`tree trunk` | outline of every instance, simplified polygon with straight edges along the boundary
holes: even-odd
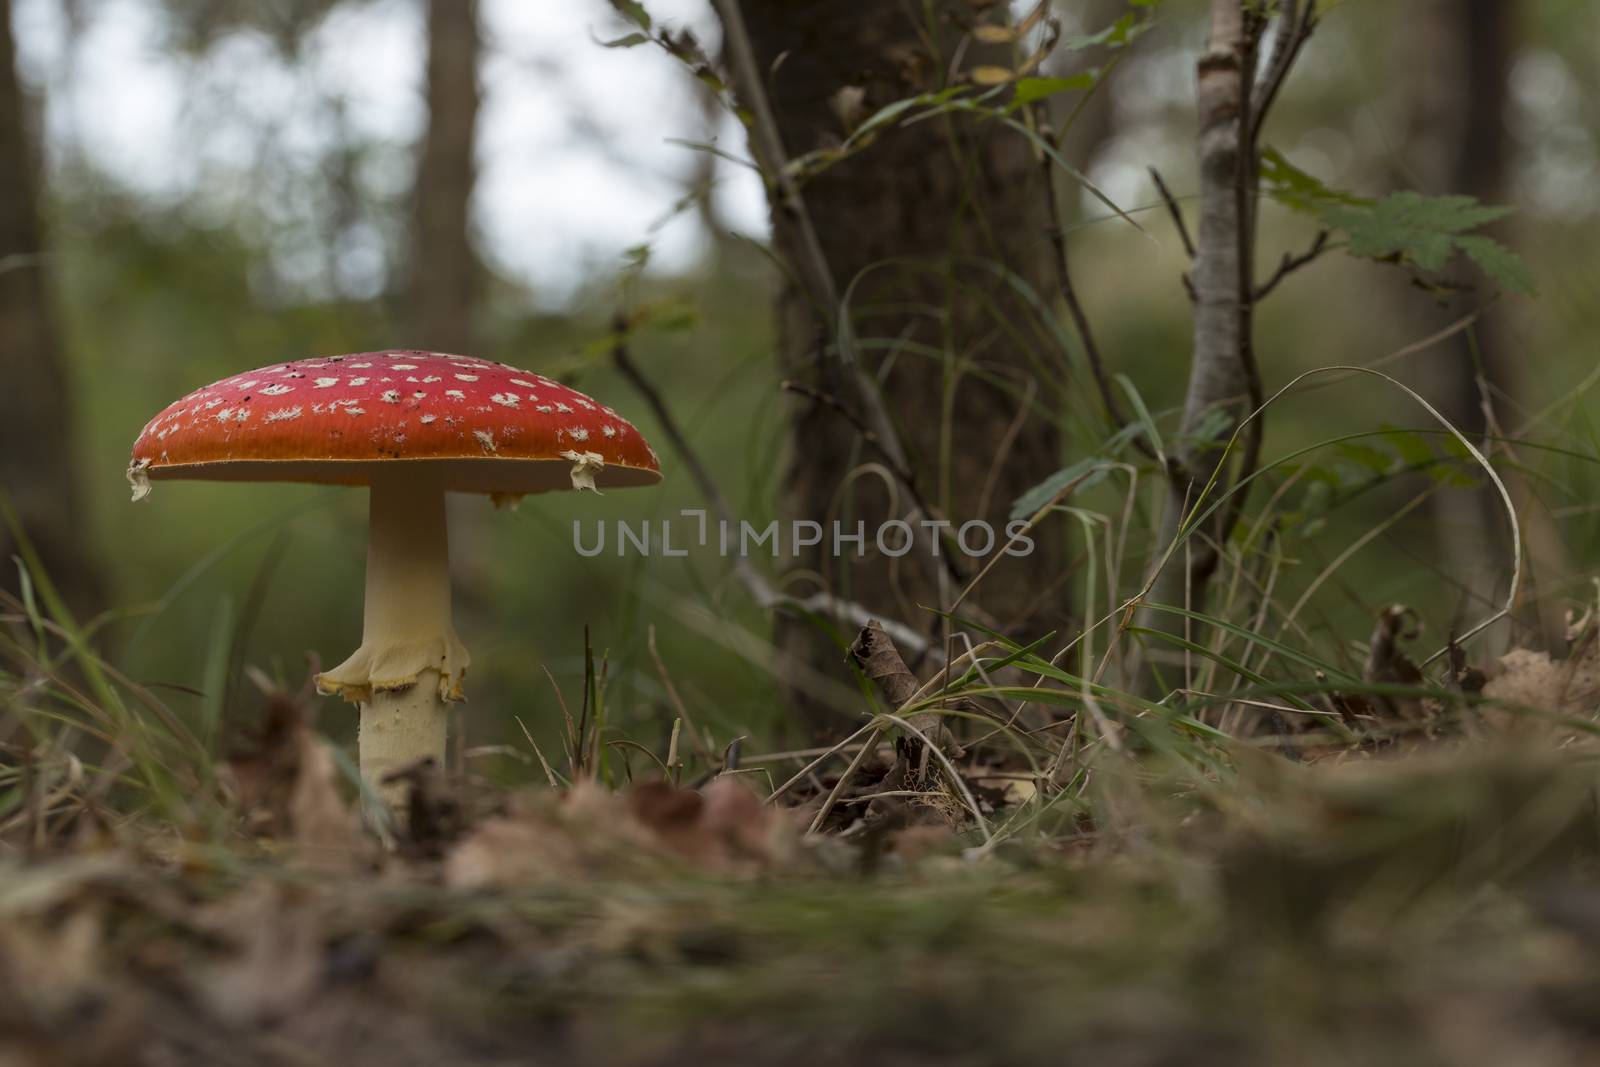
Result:
[[[1405,50],[1403,93],[1407,173],[1396,175],[1400,184],[1418,184],[1428,194],[1469,194],[1488,204],[1505,202],[1511,148],[1505,116],[1511,63],[1517,43],[1520,5],[1512,0],[1425,0],[1403,14],[1408,23],[1397,39]],[[1502,430],[1515,430],[1501,421],[1509,414],[1503,398],[1519,394],[1515,361],[1508,358],[1502,307],[1484,307],[1474,329],[1424,355],[1418,363],[1423,387],[1440,409],[1469,438],[1478,439],[1488,428],[1491,413]],[[1445,488],[1435,497],[1434,517],[1442,564],[1470,600],[1465,614],[1477,616],[1503,600],[1510,563],[1510,545],[1505,512],[1497,494],[1486,485],[1478,489]],[[1484,302],[1479,290],[1442,307],[1431,297],[1405,292],[1400,310],[1418,336],[1442,327]],[[1540,578],[1565,565],[1559,543],[1536,504],[1523,499],[1530,560]],[[1558,641],[1562,628],[1553,603],[1544,620],[1524,619],[1542,628],[1546,642]]]
[[[804,182],[803,198],[834,285],[846,299],[856,359],[870,377],[882,380],[882,397],[922,497],[954,525],[985,519],[1001,538],[1013,500],[1059,467],[1060,356],[1042,349],[1028,329],[1008,329],[1029,313],[991,266],[1000,265],[1047,298],[1053,287],[1042,173],[1025,139],[997,124],[950,118],[893,129],[865,151]],[[843,141],[851,126],[893,101],[940,88],[975,7],[963,0],[908,5],[896,0],[746,0],[742,10],[784,148],[791,158]],[[898,560],[879,554],[871,542],[880,522],[908,513],[907,493],[891,479],[862,472],[883,459],[833,406],[807,397],[792,408],[781,508],[786,518],[865,525],[868,555],[861,559],[849,543],[837,557],[828,543],[797,555],[787,589],[802,597],[820,587],[932,636],[943,624],[928,608],[949,604],[986,561],[949,552],[936,561],[925,542]],[[1032,555],[1003,557],[960,611],[982,615],[1021,642],[1063,626],[1064,534],[1054,525],[1037,531]],[[828,334],[830,315],[793,284],[778,301],[782,374],[855,408],[857,395]],[[779,649],[828,676],[841,677],[846,636],[831,638],[807,618],[779,617],[776,638]],[[774,236],[785,263],[803,265],[807,253],[790,211],[774,197]],[[793,692],[790,699],[815,731],[840,724],[843,711]],[[963,65],[985,61],[969,48]]]
[[[1251,322],[1244,286],[1252,276],[1254,168],[1241,117],[1248,102],[1250,57],[1241,0],[1212,0],[1208,43],[1198,67],[1199,159],[1199,218],[1191,279],[1194,291],[1193,350],[1180,434],[1191,442],[1177,454],[1155,552],[1166,552],[1223,460],[1223,445],[1234,427],[1249,413]],[[1199,528],[1181,545],[1157,577],[1149,598],[1154,603],[1203,609],[1207,583],[1217,564],[1226,522],[1213,522]],[[1145,626],[1169,632],[1183,630],[1181,617],[1146,612]],[[1227,431],[1203,439],[1197,432],[1219,410],[1229,416]],[[1205,500],[1208,507],[1229,485],[1221,476]]]
[[[479,93],[478,80],[481,46],[477,0],[429,0],[427,16],[427,88],[428,122],[416,180],[412,285],[418,345],[445,352],[472,353],[473,328],[480,283],[480,265],[472,243],[470,211],[476,175],[475,150]]]
[[[73,401],[57,325],[50,278],[52,271],[40,210],[40,156],[28,137],[27,104],[18,77],[9,0],[0,0],[0,364],[6,371],[5,389],[0,389],[0,488],[15,511],[47,574],[74,612],[83,615],[104,606],[103,574],[88,537],[81,497]],[[9,530],[0,522],[0,587],[15,593],[19,578],[12,558],[19,550]]]
[[[411,282],[412,334],[402,343],[438,351],[477,355],[476,317],[483,273],[472,238],[471,209],[477,172],[475,156],[479,105],[479,72],[482,50],[478,0],[427,0],[428,56],[426,78],[427,124],[415,181]],[[484,594],[493,584],[489,570],[488,529],[481,501],[461,494],[449,494],[446,502],[454,547],[451,564],[457,619],[468,631],[486,612]]]

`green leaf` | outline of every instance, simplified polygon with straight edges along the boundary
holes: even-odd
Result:
[[[1141,18],[1129,11],[1101,31],[1091,34],[1070,36],[1060,42],[1059,47],[1067,51],[1078,51],[1104,44],[1114,49],[1126,47],[1155,25],[1149,17]]]
[[[1527,295],[1537,293],[1533,275],[1523,260],[1496,240],[1470,232],[1508,215],[1512,208],[1483,204],[1470,195],[1429,196],[1410,191],[1399,191],[1372,201],[1332,188],[1289,162],[1282,154],[1269,147],[1262,151],[1261,180],[1264,193],[1290,210],[1315,217],[1325,228],[1343,234],[1350,255],[1398,264],[1433,274],[1444,270],[1458,252],[1467,256],[1483,273],[1501,287]]]
[[[923,106],[936,106],[945,103],[965,91],[964,87],[955,86],[930,94],[922,94],[898,100],[884,106],[867,119],[851,133],[850,140],[854,141],[892,122],[900,116],[914,107]]]
[[[1125,211],[1084,173],[1065,159],[1049,139],[1043,137],[1015,119],[1002,115],[1001,121],[1030,141],[1054,163],[1072,177],[1095,198],[1112,210],[1117,216],[1141,233],[1145,232],[1141,224]]]
[[[1457,237],[1456,243],[1483,273],[1502,287],[1529,296],[1537,295],[1537,289],[1532,272],[1520,257],[1494,239],[1475,235]]]
[[[680,332],[691,329],[699,323],[699,310],[695,305],[685,300],[676,298],[667,298],[647,303],[638,309],[637,325],[642,327],[647,325],[661,331]]]
[[[1214,407],[1205,411],[1197,423],[1186,433],[1180,435],[1178,441],[1180,447],[1184,448],[1210,445],[1231,431],[1234,425],[1234,416],[1222,407]]]
[[[1409,467],[1421,469],[1431,466],[1436,460],[1436,454],[1426,439],[1414,431],[1385,426],[1386,434],[1385,440],[1395,448],[1402,461]]]
[[[653,24],[651,17],[642,3],[637,0],[610,0],[612,6],[621,17],[646,31],[651,31]]]
[[[1239,677],[1265,688],[1271,688],[1273,683],[1263,676],[1252,671],[1242,664],[1204,645],[1164,631],[1135,626],[1128,628],[1127,632],[1166,642],[1188,650],[1214,662],[1232,672]],[[1297,696],[1290,696],[1288,701],[1302,710],[1313,710],[1311,705]]]
[[[617,38],[598,42],[601,47],[611,49],[625,49],[650,42],[650,38],[646,33],[636,32]]]
[[[1011,520],[1026,520],[1070,487],[1073,492],[1083,490],[1103,480],[1109,474],[1103,459],[1092,457],[1080,461],[1056,472],[1017,498],[1012,507],[1010,515]]]
[[[1094,89],[1099,76],[1099,70],[1091,70],[1064,77],[1024,77],[1016,81],[1013,97],[1006,111],[1012,111],[1062,92]]]
[[[1336,452],[1372,473],[1381,475],[1389,472],[1392,466],[1392,457],[1379,449],[1369,446],[1347,442],[1336,445]]]
[[[1345,192],[1329,188],[1318,179],[1294,166],[1278,151],[1268,146],[1263,149],[1260,170],[1260,178],[1268,196],[1291,210],[1305,214],[1316,215],[1323,206],[1332,204],[1365,205],[1372,203]]]
[[[624,261],[624,270],[633,271],[642,271],[649,263],[653,249],[649,243],[641,243],[625,249],[622,254]]]
[[[1429,197],[1410,191],[1395,192],[1369,205],[1334,204],[1322,207],[1318,213],[1325,226],[1345,233],[1352,255],[1375,259],[1397,258],[1431,272],[1442,271],[1457,246],[1459,235],[1509,214],[1510,208],[1481,205],[1473,197],[1460,195]]]
[[[1163,442],[1154,420],[1138,390],[1127,376],[1119,373],[1114,378],[1133,404],[1138,416],[1138,424],[1143,430],[1151,446],[1158,456],[1163,456],[1165,452]]]

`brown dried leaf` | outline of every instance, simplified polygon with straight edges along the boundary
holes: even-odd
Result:
[[[920,686],[918,679],[909,670],[893,642],[879,622],[873,620],[863,627],[847,652],[868,679],[878,686],[887,704],[892,708],[898,708],[907,702]]]
[[[341,794],[337,784],[339,772],[327,742],[307,728],[297,736],[298,764],[287,801],[287,814],[294,844],[303,858],[319,866],[351,867],[363,857],[369,846],[361,832],[358,818]]]
[[[104,911],[96,902],[80,903],[58,919],[0,923],[0,1065],[108,1064],[125,1062],[126,1052],[146,1039],[142,995],[117,985],[107,970]]]
[[[571,881],[593,877],[609,866],[616,866],[658,849],[658,838],[634,816],[626,800],[589,779],[580,779],[564,795],[526,794],[511,799],[507,813],[483,821],[452,848],[445,858],[444,875],[447,886],[468,889],[517,886],[544,881]]]
[[[1369,643],[1369,653],[1363,669],[1363,678],[1367,683],[1387,685],[1419,685],[1423,679],[1420,670],[1398,647],[1399,640],[1415,638],[1419,631],[1415,612],[1407,606],[1397,604],[1382,609],[1378,614],[1377,622]],[[1419,718],[1422,710],[1420,701],[1414,698],[1379,695],[1376,700],[1392,715],[1408,719]]]
[[[992,65],[980,65],[972,69],[969,73],[969,77],[978,86],[992,86],[1005,84],[1011,82],[1016,75],[1013,71],[1008,68]]]
[[[1019,35],[1017,30],[1012,27],[1003,25],[982,24],[973,28],[972,32],[974,39],[981,43],[992,44],[1007,44],[1016,41]]]
[[[347,868],[363,861],[372,846],[361,830],[359,816],[345,800],[339,788],[340,772],[326,741],[314,731],[309,690],[295,693],[270,688],[262,727],[247,748],[231,757],[227,765],[246,824],[259,835],[291,843],[303,861],[319,868]]]
[[[503,816],[486,820],[455,847],[445,860],[444,877],[446,885],[454,889],[474,890],[506,887],[548,880],[571,881],[587,875],[583,854],[574,835],[554,822],[532,817]]]
[[[547,800],[524,802],[512,813],[485,821],[453,848],[445,861],[445,883],[456,888],[504,887],[547,880],[571,880],[591,877],[645,857],[675,856],[699,866],[730,872],[744,872],[767,868],[790,860],[798,837],[792,819],[765,803],[734,776],[722,776],[699,791],[658,783],[639,785],[620,796],[592,783],[580,782],[555,804]]]
[[[270,882],[260,881],[203,911],[197,918],[197,926],[228,944],[232,950],[227,959],[192,970],[193,993],[221,1019],[239,1025],[258,1025],[285,1018],[307,1002],[316,991],[322,975],[325,940],[315,908],[288,899],[288,891]]]
[[[1539,709],[1562,715],[1591,715],[1600,710],[1600,648],[1590,643],[1580,647],[1579,655],[1565,660],[1553,660],[1548,653],[1524,649],[1515,649],[1507,653],[1497,662],[1493,676],[1483,688],[1485,699]],[[1485,721],[1502,729],[1527,720],[1527,715],[1510,710],[1490,708],[1485,712]]]
[[[661,843],[673,852],[700,865],[727,870],[767,865],[787,854],[792,823],[763,802],[735,776],[719,776],[699,792],[674,787],[664,782],[634,787],[628,798],[635,817],[654,832]]]
[[[879,689],[886,703],[897,710],[908,704],[923,688],[917,677],[910,672],[892,639],[877,621],[873,620],[863,627],[847,652],[850,658]],[[920,735],[925,736],[942,751],[948,754],[959,754],[960,747],[937,711],[927,710],[910,715],[907,720],[910,727],[896,745],[899,758],[885,780],[891,788],[922,788],[932,763],[930,754],[925,753]]]

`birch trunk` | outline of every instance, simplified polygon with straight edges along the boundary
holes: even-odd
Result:
[[[1220,467],[1227,438],[1249,410],[1250,308],[1242,294],[1251,270],[1255,160],[1248,158],[1245,130],[1250,55],[1241,0],[1211,0],[1209,41],[1198,66],[1199,167],[1200,187],[1196,251],[1191,276],[1195,297],[1191,367],[1180,432],[1189,442],[1178,453],[1155,552],[1162,553],[1178,536],[1185,518]],[[1218,561],[1216,538],[1226,535],[1218,523],[1207,523],[1179,545],[1157,578],[1149,598],[1156,603],[1203,609],[1206,585]],[[1181,617],[1145,610],[1143,625],[1167,632],[1184,632]],[[1194,436],[1209,416],[1219,409],[1229,417],[1222,433],[1198,441]],[[1228,485],[1221,477],[1205,501],[1213,502]]]

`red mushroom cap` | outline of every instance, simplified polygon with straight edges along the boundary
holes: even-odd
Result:
[[[513,495],[568,488],[591,478],[598,488],[650,485],[660,480],[658,458],[635,427],[608,407],[543,376],[482,359],[426,352],[393,350],[287,362],[236,375],[196,390],[168,407],[147,424],[134,444],[130,476],[137,478],[300,482],[366,486],[378,463],[428,463],[440,467],[448,490]]]

